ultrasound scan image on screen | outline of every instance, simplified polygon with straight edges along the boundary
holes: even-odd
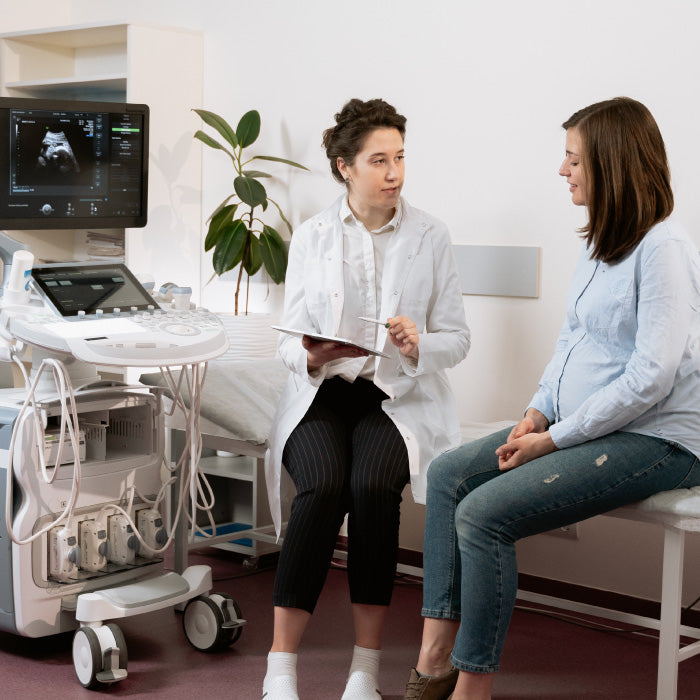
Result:
[[[103,228],[144,226],[146,222],[148,159],[148,106],[111,103],[36,100],[25,98],[0,98],[0,228]]]
[[[82,119],[79,124],[72,124],[67,119],[63,121],[47,119],[39,123],[21,118],[15,120],[11,128],[15,128],[15,145],[11,157],[14,161],[12,171],[11,187],[18,193],[27,188],[38,193],[43,187],[53,191],[58,187],[82,188],[90,192],[95,192],[95,167],[98,162],[94,154],[95,132],[94,119]],[[82,172],[80,166],[83,162]]]

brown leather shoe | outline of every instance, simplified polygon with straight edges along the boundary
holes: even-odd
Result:
[[[439,676],[420,676],[414,667],[411,671],[406,687],[404,700],[449,700],[456,685],[459,673],[458,669],[453,668],[448,672]]]

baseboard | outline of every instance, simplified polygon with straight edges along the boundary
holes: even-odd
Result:
[[[519,590],[606,609],[614,610],[633,615],[659,619],[661,603],[628,595],[521,573],[518,579]],[[398,558],[399,564],[422,569],[422,552],[400,548]],[[682,624],[691,627],[700,628],[700,610],[683,610],[681,616]],[[343,538],[345,546],[348,538]]]
[[[658,619],[660,615],[661,603],[655,601],[570,583],[520,573],[518,581],[520,590],[606,609],[614,610],[633,615]],[[689,627],[700,627],[700,611],[683,609],[681,613],[681,623]]]

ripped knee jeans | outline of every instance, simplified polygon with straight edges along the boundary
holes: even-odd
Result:
[[[485,673],[497,671],[507,630],[515,602],[517,584],[516,541],[524,537],[562,527],[651,496],[658,492],[700,484],[700,461],[684,448],[658,438],[621,431],[544,456],[507,472],[499,472],[495,449],[506,442],[508,428],[439,456],[429,467],[424,555],[424,591],[422,616],[461,621],[451,661],[460,670]]]

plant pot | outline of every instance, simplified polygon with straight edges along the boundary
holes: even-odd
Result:
[[[269,313],[254,313],[234,315],[233,313],[217,313],[225,328],[229,339],[230,347],[225,354],[217,358],[217,360],[239,360],[260,357],[274,357],[277,352],[277,345],[279,332],[270,327],[276,322],[276,317]]]

